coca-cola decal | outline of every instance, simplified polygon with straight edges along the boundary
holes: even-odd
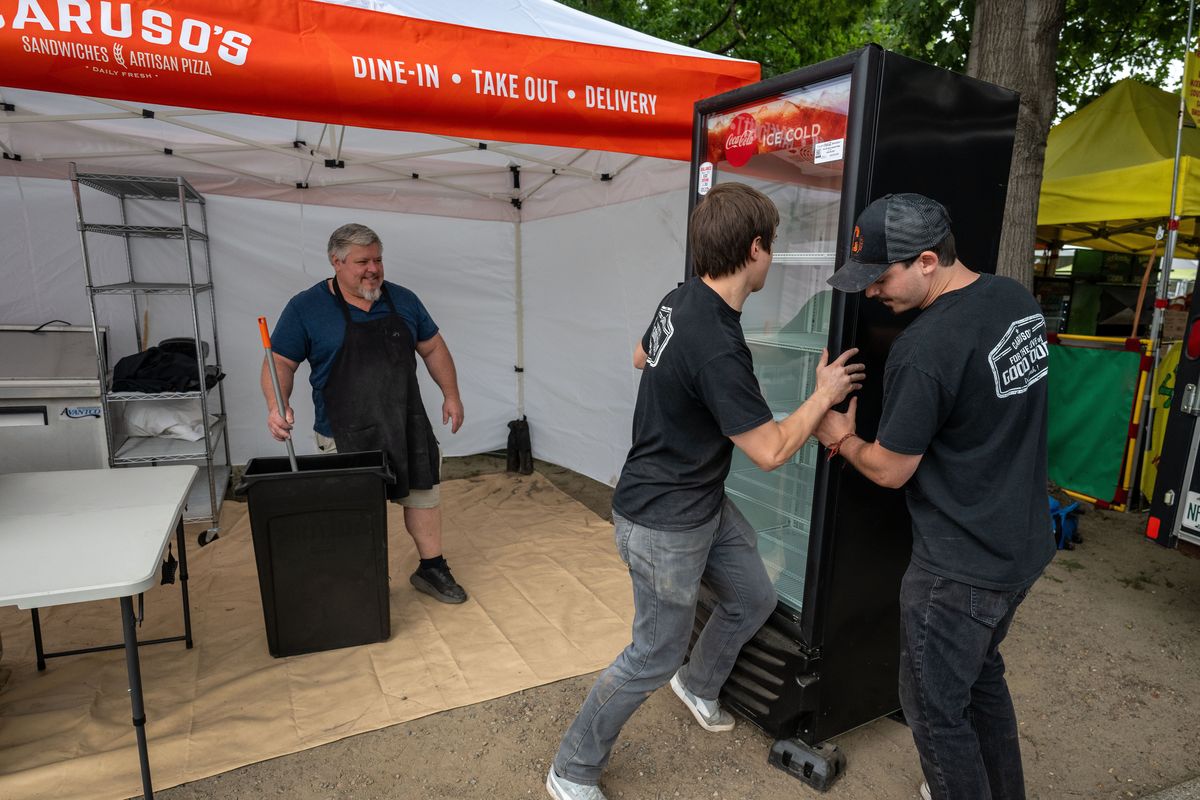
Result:
[[[738,167],[745,165],[758,150],[757,123],[754,117],[748,113],[739,113],[732,119],[724,147],[726,159],[731,166]]]
[[[723,166],[735,169],[752,169],[765,178],[764,170],[778,169],[780,162],[796,167],[818,166],[828,164],[832,167],[808,172],[828,176],[838,169],[837,162],[844,160],[851,78],[844,76],[811,86],[802,87],[778,95],[709,115],[706,120],[706,147],[703,160],[712,162],[718,169]],[[762,159],[767,154],[776,155],[775,159]]]

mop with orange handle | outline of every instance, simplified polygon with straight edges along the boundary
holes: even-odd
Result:
[[[284,413],[285,408],[270,341],[270,337],[265,316],[260,316],[258,320],[259,328],[273,387],[279,415],[286,420]],[[290,466],[292,472],[299,472],[292,440],[289,436],[285,441],[287,447]]]

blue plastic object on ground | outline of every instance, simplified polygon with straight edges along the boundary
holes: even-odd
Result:
[[[1079,502],[1073,502],[1063,505],[1050,496],[1049,503],[1052,522],[1052,528],[1055,538],[1057,548],[1069,550],[1074,549],[1074,544],[1082,541],[1078,533]]]

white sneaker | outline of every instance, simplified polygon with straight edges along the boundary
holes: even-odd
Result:
[[[699,724],[706,730],[712,732],[720,732],[732,730],[735,723],[731,714],[720,707],[719,700],[706,700],[698,697],[684,688],[677,672],[670,680],[670,686],[674,692],[689,709]]]
[[[931,793],[927,782],[923,780],[919,788],[919,793],[921,800],[932,800]]]
[[[550,795],[557,800],[608,800],[597,785],[592,785],[575,783],[557,775],[552,764],[546,779],[546,788]]]

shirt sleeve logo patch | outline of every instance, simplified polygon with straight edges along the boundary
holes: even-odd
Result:
[[[1013,322],[999,342],[989,353],[990,366],[995,382],[996,396],[1000,398],[1023,393],[1047,375],[1048,367],[1048,349],[1045,319],[1038,313]]]
[[[650,332],[650,348],[647,354],[646,364],[651,367],[656,367],[673,334],[673,327],[671,318],[672,308],[667,306],[660,306]]]

